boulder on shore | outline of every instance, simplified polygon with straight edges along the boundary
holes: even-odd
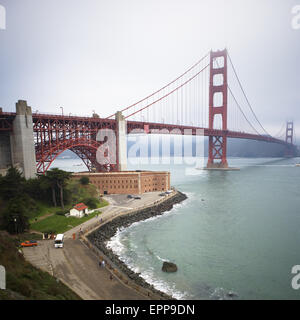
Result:
[[[177,265],[173,263],[169,262],[164,262],[162,267],[162,271],[170,273],[172,272],[176,272],[177,270]]]

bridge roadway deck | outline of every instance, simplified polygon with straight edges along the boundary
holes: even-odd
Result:
[[[282,140],[278,139],[264,135],[254,134],[243,132],[237,132],[228,130],[225,132],[221,130],[204,128],[182,125],[163,123],[144,122],[138,121],[127,121],[127,132],[129,133],[136,129],[143,130],[169,130],[170,132],[175,129],[178,129],[183,132],[184,129],[192,130],[192,135],[196,134],[196,130],[204,130],[204,136],[220,136],[224,134],[229,138],[234,138],[255,140],[281,144],[286,145],[291,145]],[[108,119],[88,117],[73,116],[45,114],[41,114],[33,113],[33,122],[46,121],[47,124],[56,121],[66,123],[73,123],[74,126],[77,123],[83,124],[82,123],[93,125],[98,124],[99,128],[112,125],[115,123],[115,119]],[[7,125],[15,117],[16,113],[1,112],[0,130],[7,131],[12,130],[12,127]]]

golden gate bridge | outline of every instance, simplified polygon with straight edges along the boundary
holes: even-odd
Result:
[[[166,132],[170,134],[183,134],[188,129],[191,135],[197,135],[200,129],[209,139],[207,168],[214,169],[228,169],[227,152],[227,138],[249,139],[285,145],[286,155],[291,157],[296,155],[297,149],[294,143],[294,128],[292,120],[288,122],[286,128],[282,127],[279,133],[273,136],[267,131],[258,118],[242,84],[232,60],[227,50],[211,51],[178,77],[153,93],[133,104],[123,108],[117,113],[104,118],[98,116],[86,117],[32,113],[32,121],[37,169],[38,173],[45,173],[57,157],[66,150],[71,150],[83,160],[89,170],[106,171],[117,171],[122,170],[120,145],[121,141],[118,135],[120,130],[124,130],[126,134],[139,130],[145,134]],[[116,133],[116,159],[115,163],[100,164],[97,160],[97,150],[105,144],[106,140],[98,141],[97,132],[108,129]],[[1,112],[0,117],[0,131],[13,131],[13,123],[16,113]],[[125,127],[121,129],[120,124],[120,118]]]

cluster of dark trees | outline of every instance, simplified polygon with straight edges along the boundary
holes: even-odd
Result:
[[[63,210],[66,202],[65,194],[67,182],[71,177],[71,173],[55,168],[47,172],[46,175],[41,175],[34,179],[25,180],[17,169],[13,168],[10,168],[4,177],[0,176],[0,185],[1,215],[1,219],[0,223],[2,227],[11,233],[23,233],[29,226],[28,219],[37,208],[37,201],[41,201],[50,205],[56,206],[59,204]]]

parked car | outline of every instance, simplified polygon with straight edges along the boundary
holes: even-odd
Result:
[[[141,197],[140,196],[136,196],[136,197],[133,198],[135,199],[139,199],[140,201]]]
[[[26,241],[21,243],[21,246],[24,247],[33,247],[38,245],[37,241],[33,240],[29,240],[31,241]]]
[[[135,198],[131,195],[128,195],[127,198],[130,199]]]

